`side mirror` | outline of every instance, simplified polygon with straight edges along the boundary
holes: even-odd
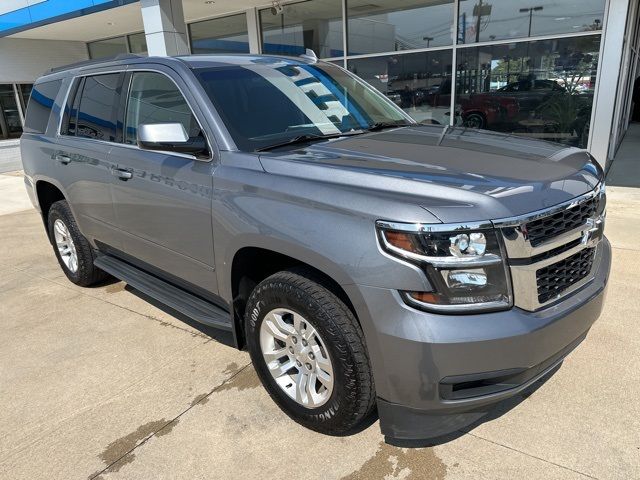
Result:
[[[202,135],[195,137],[189,137],[182,124],[177,122],[174,123],[140,124],[137,129],[137,142],[139,147],[143,149],[150,150],[173,151],[173,152],[199,155],[207,152],[207,147],[205,139]]]

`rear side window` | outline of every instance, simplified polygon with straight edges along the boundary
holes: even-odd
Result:
[[[26,133],[30,133],[41,134],[45,133],[46,129],[55,99],[61,87],[62,80],[55,80],[53,81],[39,83],[33,86],[27,108],[24,131]]]
[[[187,102],[178,88],[173,82],[163,74],[152,72],[136,72],[132,77],[127,106],[125,124],[125,144],[137,144],[137,129],[139,124],[169,123],[173,122],[182,124],[190,137],[196,137],[201,134],[200,127]]]
[[[74,125],[76,136],[106,141],[116,141],[116,124],[115,119],[119,98],[119,87],[120,73],[90,76],[86,77],[81,89],[78,89],[79,101],[77,108],[77,118]]]

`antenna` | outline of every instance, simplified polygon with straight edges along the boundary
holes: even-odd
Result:
[[[317,62],[319,60],[318,59],[314,51],[314,50],[307,48],[304,54],[300,55],[300,57],[309,60],[313,62]]]

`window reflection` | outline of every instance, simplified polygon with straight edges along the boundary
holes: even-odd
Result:
[[[446,125],[450,124],[451,84],[450,80],[452,63],[452,51],[448,50],[348,60],[348,66],[349,70],[364,79],[387,96],[416,120],[423,123],[442,124]]]
[[[600,36],[579,37],[467,48],[458,50],[457,75],[457,102],[461,107],[464,124],[470,127],[483,128],[550,140],[584,148],[587,143],[600,42]]]
[[[195,23],[189,25],[189,29],[191,45],[191,52],[195,54],[216,53],[249,53],[249,44],[247,28],[246,14],[241,14],[213,19]]]
[[[89,54],[91,59],[96,59],[114,57],[120,54],[124,54],[128,52],[127,44],[127,40],[125,36],[91,42],[87,44],[88,46]]]
[[[128,38],[130,50],[131,53],[142,55],[148,55],[148,51],[146,41],[146,37],[144,33],[138,33],[129,35],[128,34]]]
[[[469,43],[523,37],[601,30],[604,14],[605,0],[461,0],[458,21],[458,43]]]
[[[342,5],[341,0],[311,0],[290,4],[282,5],[282,11],[278,12],[270,8],[260,10],[259,18],[262,34],[263,53],[298,56],[305,53],[306,48],[313,49],[318,57],[323,58],[342,56],[344,52],[342,26]]]
[[[452,32],[453,0],[400,0],[392,2],[372,2],[365,0],[349,0],[347,4],[348,26],[348,49],[350,55],[384,52],[449,45],[452,43]]]

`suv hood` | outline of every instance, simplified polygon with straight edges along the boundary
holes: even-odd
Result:
[[[337,184],[354,189],[367,189],[385,196],[394,193],[416,203],[445,223],[490,220],[521,215],[556,205],[592,190],[602,179],[602,170],[585,150],[563,147],[549,142],[484,131],[435,126],[412,126],[336,139],[290,150],[261,154],[260,159],[265,170],[271,173]]]

